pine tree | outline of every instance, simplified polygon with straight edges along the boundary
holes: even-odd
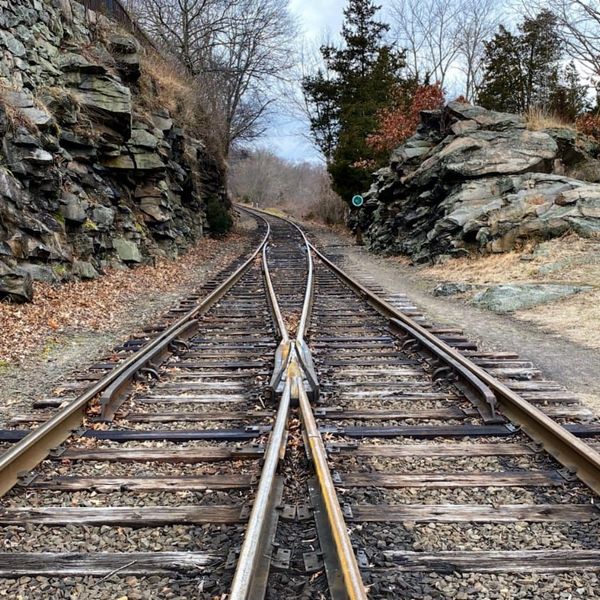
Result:
[[[581,83],[579,74],[573,61],[572,61],[561,71],[561,79],[552,93],[549,106],[551,111],[569,121],[575,121],[578,116],[590,109],[590,104],[588,98],[588,89],[586,85]]]
[[[382,41],[390,26],[376,20],[375,16],[380,8],[370,0],[350,0],[344,12],[345,19],[342,30],[343,45],[339,48],[331,44],[320,49],[327,69],[318,71],[315,76],[305,78],[303,82],[304,93],[311,108],[311,129],[313,136],[326,158],[336,192],[346,200],[368,188],[372,169],[384,163],[386,158],[383,153],[367,146],[366,137],[377,128],[378,113],[392,100],[393,91],[400,80],[400,74],[404,64],[404,55]]]
[[[524,113],[534,107],[557,113],[564,118],[574,118],[585,106],[585,92],[574,65],[569,65],[564,70],[561,66],[564,50],[560,37],[557,33],[556,18],[550,11],[542,11],[534,18],[526,18],[518,27],[518,34],[513,34],[501,25],[493,39],[485,44],[485,72],[482,86],[477,101],[486,108],[510,112]]]

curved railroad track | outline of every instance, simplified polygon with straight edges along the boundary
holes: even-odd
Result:
[[[68,396],[39,401],[33,414],[16,416],[0,434],[1,531],[0,596],[31,598],[334,598],[513,598],[595,597],[596,572],[600,569],[600,514],[595,504],[600,487],[600,423],[557,383],[544,380],[534,366],[514,354],[482,352],[459,332],[435,327],[404,296],[384,297],[361,284],[368,276],[347,273],[310,243],[301,229],[289,221],[242,207],[260,222],[255,250],[172,310],[157,324],[65,387]]]

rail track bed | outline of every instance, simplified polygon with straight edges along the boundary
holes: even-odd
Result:
[[[600,512],[596,505],[600,488],[600,421],[557,383],[545,380],[535,366],[514,354],[482,352],[458,330],[434,327],[404,295],[387,296],[362,273],[351,276],[311,245],[297,226],[276,217],[253,212],[260,225],[255,249],[164,316],[160,322],[63,387],[65,395],[36,402],[31,414],[15,415],[2,430],[0,525],[0,597],[47,598],[333,598],[595,598],[600,567]]]
[[[362,301],[329,270],[321,266],[316,271],[315,301],[310,339],[322,393],[314,411],[322,434],[326,437],[329,462],[365,583],[370,589],[370,597],[454,598],[467,597],[559,597],[565,591],[575,597],[594,597],[596,576],[586,571],[600,567],[600,512],[595,504],[595,494],[498,412],[495,419],[485,419],[468,397],[461,382],[433,376],[440,364]],[[401,311],[429,329],[577,435],[588,436],[600,432],[596,418],[556,383],[543,380],[532,364],[519,360],[518,355],[479,352],[460,332],[436,329],[401,295],[388,299]]]

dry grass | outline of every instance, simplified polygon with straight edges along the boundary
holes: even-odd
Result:
[[[587,293],[582,293],[553,303],[542,305],[526,310],[515,313],[516,318],[533,323],[545,331],[558,334],[586,347],[600,349],[600,337],[598,333],[598,323],[600,323],[600,289]]]
[[[526,248],[525,251],[452,260],[440,265],[422,268],[421,272],[425,277],[438,281],[463,282],[477,284],[496,284],[520,282],[573,284],[592,286],[593,291],[574,295],[558,301],[514,313],[514,317],[535,324],[543,330],[551,332],[590,348],[600,348],[600,338],[597,333],[600,320],[600,240],[583,239],[573,234],[543,243],[536,254],[531,254],[533,248]],[[534,260],[521,260],[524,253]]]
[[[181,66],[174,62],[169,62],[152,51],[140,56],[141,60],[140,99],[146,108],[153,110],[165,107],[177,121],[179,125],[191,131],[196,130],[200,124],[203,112],[199,102],[199,94],[194,79],[187,75]]]
[[[438,280],[479,284],[504,283],[511,281],[525,282],[530,281],[539,282],[543,281],[568,282],[596,285],[600,285],[600,241],[579,238],[575,235],[570,235],[556,239],[544,243],[538,254],[531,254],[535,248],[529,246],[519,252],[515,251],[502,254],[493,254],[480,257],[454,259],[439,265],[422,268],[422,275]],[[522,261],[523,255],[533,257],[533,260]],[[553,267],[549,271],[544,268],[549,266]]]
[[[477,284],[500,283],[509,280],[528,280],[535,276],[536,267],[533,263],[520,261],[521,253],[517,252],[511,252],[502,254],[494,254],[472,258],[471,257],[454,259],[434,266],[424,268],[422,272],[425,276],[446,281],[459,282],[463,281]]]
[[[223,169],[225,169],[224,154],[224,134],[220,125],[222,119],[210,115],[207,111],[207,105],[198,81],[188,74],[180,64],[167,60],[152,50],[140,54],[141,77],[138,82],[135,111],[137,116],[149,118],[149,114],[161,108],[166,108],[177,125],[186,131],[188,135],[203,140],[209,153],[216,159]]]
[[[6,93],[12,91],[21,91],[14,86],[2,80],[0,83],[0,104],[5,113],[9,127],[12,131],[16,131],[19,127],[23,127],[31,133],[39,132],[37,126],[27,117],[23,111],[12,105],[6,97]]]
[[[555,113],[549,112],[538,107],[532,107],[523,115],[526,122],[527,129],[534,131],[537,131],[549,128],[553,128],[576,129],[575,123],[569,122],[564,119]]]

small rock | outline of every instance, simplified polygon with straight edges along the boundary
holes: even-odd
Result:
[[[472,301],[476,305],[500,313],[506,313],[554,301],[578,293],[591,290],[590,286],[575,286],[555,284],[509,284],[489,287],[475,296]]]
[[[448,296],[462,294],[466,293],[480,286],[462,282],[446,282],[437,285],[433,291],[433,296]]]
[[[30,162],[40,165],[48,165],[54,163],[54,158],[52,154],[44,150],[37,148],[39,149],[35,149],[31,155],[24,157]]]
[[[113,247],[117,253],[119,259],[125,262],[142,262],[142,257],[138,247],[134,242],[121,238],[115,238],[113,241]]]
[[[75,222],[82,223],[86,220],[86,212],[89,205],[87,201],[82,200],[77,196],[69,192],[64,192],[61,201],[60,213],[62,214],[65,219]]]
[[[82,279],[88,279],[92,280],[99,277],[99,273],[90,262],[84,261],[80,261],[76,260],[73,265],[73,275]]]
[[[0,297],[6,297],[11,300],[19,303],[32,301],[33,297],[33,284],[32,277],[26,271],[16,268],[10,268],[0,260]]]
[[[28,263],[22,263],[19,265],[19,269],[29,274],[33,281],[42,281],[48,283],[54,283],[57,281],[57,277],[50,267],[43,265]]]

